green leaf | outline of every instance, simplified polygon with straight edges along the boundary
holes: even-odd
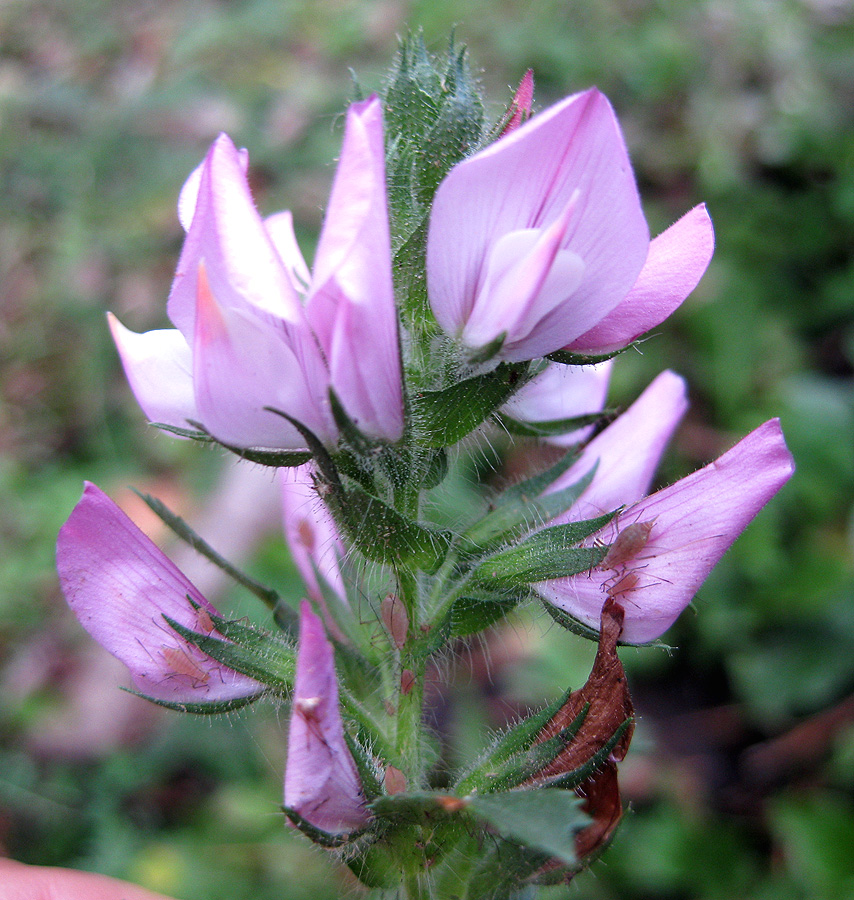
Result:
[[[557,436],[591,425],[596,425],[613,417],[615,413],[613,410],[604,410],[600,412],[560,419],[531,422],[527,422],[515,419],[504,413],[496,413],[495,417],[499,425],[510,433],[522,436],[541,438]]]
[[[164,614],[164,619],[175,632],[215,660],[239,673],[246,675],[283,693],[289,693],[292,688],[295,674],[295,648],[252,627],[236,622],[227,621],[216,615],[209,614],[216,629],[226,640],[192,631]]]
[[[528,363],[516,364],[502,363],[492,371],[460,381],[443,390],[427,391],[413,395],[411,402],[414,438],[425,447],[446,447],[454,444],[485,422],[493,412],[511,397],[526,381]]]
[[[497,622],[505,616],[529,595],[527,589],[520,592],[509,592],[505,595],[483,592],[479,594],[474,592],[467,594],[456,601],[450,611],[450,637],[462,637],[481,632]]]
[[[569,688],[564,694],[538,711],[532,713],[515,725],[509,728],[494,741],[492,745],[478,762],[463,774],[455,786],[455,792],[462,794],[467,794],[473,791],[480,791],[486,787],[495,772],[499,771],[507,762],[525,752],[532,746],[536,738],[564,705],[573,691]]]
[[[582,810],[580,798],[571,793],[559,789],[545,788],[534,790],[513,791],[501,794],[484,796],[475,795],[470,798],[469,808],[471,812],[493,827],[504,837],[572,865],[577,862],[574,846],[574,836],[591,822],[589,818]]]
[[[336,522],[352,544],[367,558],[396,567],[402,564],[412,564],[431,572],[441,564],[451,543],[451,536],[447,533],[429,528],[407,517],[367,491],[356,482],[350,482],[347,487],[329,494],[327,502]]]
[[[571,508],[593,479],[598,462],[580,479],[562,490],[543,496],[517,489],[511,489],[500,496],[495,508],[463,532],[459,543],[463,549],[487,549],[492,546],[508,543],[522,533],[551,520]],[[573,462],[573,454],[567,455],[555,468],[563,469],[567,459]],[[540,484],[539,480],[531,479],[530,482],[535,489]],[[549,481],[544,487],[553,482]]]
[[[603,559],[608,547],[574,547],[577,542],[600,528],[612,518],[612,513],[597,519],[550,527],[534,534],[518,546],[495,554],[482,561],[473,572],[474,578],[486,585],[512,585],[521,582],[536,582],[575,575],[592,569]]]

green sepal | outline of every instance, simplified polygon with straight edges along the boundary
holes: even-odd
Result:
[[[480,366],[489,361],[499,354],[507,338],[507,332],[502,332],[498,336],[488,343],[475,349],[471,349],[467,348],[466,361],[470,366],[475,367]]]
[[[318,828],[310,823],[295,810],[282,804],[281,808],[291,823],[300,831],[316,844],[328,849],[338,848],[352,842],[362,835],[366,829],[362,829],[356,832],[341,834],[334,834]]]
[[[464,794],[480,789],[489,782],[491,772],[497,771],[504,763],[528,749],[537,737],[565,704],[572,692],[571,688],[553,702],[534,712],[498,736],[483,756],[471,767],[463,773],[453,788],[457,793]]]
[[[557,363],[566,365],[583,366],[595,365],[609,360],[623,353],[630,348],[638,345],[637,341],[629,344],[616,350],[601,354],[595,355],[576,354],[569,351],[559,350],[547,355],[547,359]]]
[[[376,766],[370,753],[360,740],[344,728],[344,738],[356,766],[364,794],[369,803],[384,794],[384,789],[377,776]]]
[[[600,412],[560,419],[534,422],[525,422],[515,419],[504,413],[496,413],[495,417],[498,424],[509,433],[521,436],[540,438],[554,437],[592,425],[597,425],[613,417],[616,412],[612,410],[604,410]]]
[[[160,422],[150,422],[149,424],[160,430],[173,435],[203,443],[216,443],[215,439],[206,431],[182,427]]]
[[[335,487],[339,485],[339,476],[332,458],[319,438],[304,424],[281,410],[268,406],[263,409],[283,418],[291,424],[306,441],[309,453],[302,462],[306,462],[309,458],[313,459],[317,468],[331,486]]]
[[[482,424],[526,382],[529,364],[503,363],[490,372],[460,381],[443,390],[429,391],[414,394],[411,400],[411,413],[413,421],[413,432],[417,442],[428,447],[447,447],[456,443]]]
[[[294,648],[252,627],[208,613],[217,631],[228,640],[224,640],[190,630],[165,614],[164,619],[177,634],[218,662],[235,671],[252,678],[282,693],[290,693],[294,682],[296,662]]]
[[[278,593],[257,581],[236,568],[217,552],[179,516],[168,509],[164,503],[157,498],[134,489],[134,491],[146,504],[174,533],[191,547],[260,599],[271,609],[275,609],[280,600]],[[294,615],[294,625],[297,620]]]
[[[598,643],[600,636],[600,632],[572,617],[559,608],[554,606],[544,598],[539,597],[545,610],[555,623],[566,630],[581,637]]]
[[[369,437],[360,430],[345,409],[334,389],[330,388],[328,393],[332,415],[339,432],[339,444],[348,448],[358,456],[366,456],[373,453],[383,442]]]
[[[554,788],[528,789],[484,796],[474,795],[469,798],[471,813],[493,827],[502,837],[544,854],[551,858],[557,858],[570,865],[575,865],[577,861],[574,844],[575,835],[590,823],[590,819],[581,808],[582,800],[573,793]]]
[[[122,690],[146,700],[154,704],[173,711],[202,715],[224,714],[243,707],[259,699],[267,692],[262,690],[243,698],[234,698],[222,701],[189,703],[170,701],[152,697],[146,694],[123,686]]]
[[[351,543],[367,558],[396,567],[402,564],[414,565],[428,571],[435,570],[443,561],[451,542],[451,534],[429,528],[407,517],[367,491],[358,482],[350,481],[348,485],[330,493],[326,500],[336,522]]]
[[[562,514],[572,507],[591,482],[597,469],[598,462],[585,475],[564,489],[542,496],[537,496],[540,492],[511,489],[500,496],[494,508],[465,531],[460,538],[460,547],[471,550],[486,549],[510,542],[521,534]],[[567,459],[574,461],[574,454],[568,454],[555,468],[563,469]],[[540,481],[531,479],[533,489],[539,487]],[[551,479],[543,488],[552,483]]]
[[[254,448],[244,448],[221,441],[207,431],[201,423],[193,420],[188,420],[189,423],[212,442],[226,449],[244,460],[269,467],[296,467],[302,465],[311,458],[311,454],[305,451],[277,451]],[[178,433],[173,428],[169,428],[173,433]],[[193,438],[200,441],[202,438]]]
[[[597,531],[612,519],[614,512],[595,519],[554,526],[535,533],[519,545],[492,555],[483,560],[474,570],[473,575],[479,582],[489,586],[517,584],[521,581],[530,583],[572,576],[592,569],[601,562],[608,550],[607,546],[599,547],[579,547],[573,546],[585,537]]]

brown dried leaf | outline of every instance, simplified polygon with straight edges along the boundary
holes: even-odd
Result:
[[[584,686],[570,695],[566,702],[539,735],[536,741],[541,742],[552,737],[571,724],[587,705],[589,709],[573,741],[529,783],[535,784],[578,769],[603,749],[624,722],[633,718],[634,712],[622,664],[617,654],[617,643],[622,630],[624,610],[613,598],[608,598],[602,610],[599,646],[590,675]],[[576,853],[580,862],[603,847],[609,840],[622,816],[622,807],[617,776],[616,762],[624,758],[631,742],[634,725],[630,724],[610,753],[609,759],[587,779],[575,788],[575,793],[584,800],[584,811],[591,817],[592,823],[576,835]]]

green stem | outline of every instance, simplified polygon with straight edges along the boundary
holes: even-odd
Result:
[[[419,585],[414,573],[407,571],[398,571],[399,598],[406,609],[409,622],[407,637],[404,646],[400,649],[396,710],[396,748],[409,789],[416,789],[424,781],[423,762],[421,756],[421,737],[423,706],[425,660],[422,654],[414,652],[420,632]]]

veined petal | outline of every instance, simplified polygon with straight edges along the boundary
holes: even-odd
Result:
[[[83,496],[60,531],[57,543],[57,566],[63,592],[76,617],[94,639],[129,668],[135,688],[150,697],[175,702],[215,702],[252,696],[264,690],[261,684],[224,666],[181,638],[164,620],[165,615],[196,632],[211,632],[210,614],[217,610],[109,498],[94,485],[87,482]],[[190,599],[201,608],[201,613],[191,605]]]
[[[282,497],[284,533],[294,561],[314,600],[322,605],[323,597],[316,575],[317,571],[343,602],[347,602],[346,590],[338,561],[345,555],[346,550],[331,516],[317,493],[312,482],[313,469],[310,463],[295,468],[283,469],[280,477]]]
[[[565,488],[587,473],[598,460],[598,467],[591,483],[571,509],[556,521],[573,521],[597,516],[638,500],[647,493],[664,450],[688,406],[683,379],[667,369],[657,377],[631,406],[587,445],[578,460],[549,489],[549,493]]]
[[[265,311],[286,322],[297,324],[304,320],[301,303],[275,247],[253,203],[240,154],[224,133],[213,144],[202,166],[195,208],[179,261],[168,302],[169,317],[190,343],[194,337],[199,263],[204,260],[209,282],[221,305],[228,309]]]
[[[552,363],[540,374],[521,388],[508,402],[501,407],[501,411],[522,422],[537,423],[571,418],[600,412],[605,404],[613,361],[609,360],[600,364],[587,366],[571,366]],[[593,425],[545,439],[550,443],[560,446],[569,446],[582,440],[589,434]]]
[[[296,293],[306,293],[310,283],[310,273],[298,245],[293,227],[293,217],[289,209],[270,216],[264,220],[264,224],[283,263],[286,272]]]
[[[140,334],[126,329],[112,313],[107,313],[109,326],[122,361],[125,372],[135,397],[149,421],[188,428],[188,420],[198,420],[193,388],[191,350],[181,332],[175,329],[156,330]]]
[[[330,365],[331,384],[346,410],[369,435],[397,441],[403,431],[403,407],[396,307],[394,300],[386,191],[382,110],[378,99],[374,97],[352,105],[348,111],[344,141],[315,260],[311,291],[306,303],[306,314]]]
[[[646,643],[659,637],[673,624],[726,550],[761,509],[791,477],[795,466],[783,438],[778,419],[763,424],[720,458],[691,475],[627,508],[617,519],[590,540],[601,540],[614,545],[622,532],[634,525],[643,525],[646,533],[631,555],[622,554],[617,564],[598,568],[582,575],[538,584],[535,588],[546,600],[592,628],[598,627],[599,615],[606,596],[614,596],[626,611],[622,639],[631,643]]]
[[[561,246],[584,261],[584,275],[571,300],[604,316],[620,302],[635,282],[648,252],[649,236],[620,128],[608,101],[595,88],[562,101],[452,169],[437,190],[431,214],[427,250],[427,270],[430,301],[439,324],[450,334],[459,335],[467,322],[486,275],[485,268],[491,249],[503,235],[523,229],[548,227],[559,217],[577,190],[578,204]],[[553,336],[549,353],[571,341]]]
[[[276,449],[305,448],[305,440],[291,424],[265,407],[278,409],[297,419],[325,441],[334,440],[334,425],[325,417],[317,399],[325,394],[322,371],[315,371],[310,383],[296,349],[312,352],[314,344],[310,334],[294,336],[287,323],[258,318],[249,310],[233,310],[222,307],[206,279],[205,267],[202,263],[198,279],[198,305],[196,317],[196,334],[193,351],[194,381],[197,406],[202,423],[219,441],[243,447],[260,447]],[[295,348],[301,337],[304,347]]]
[[[300,633],[294,694],[289,733],[284,793],[285,806],[296,811],[299,815],[315,827],[334,834],[350,833],[368,824],[371,817],[365,806],[365,798],[356,768],[344,738],[343,727],[338,706],[338,691],[332,648],[325,634],[321,620],[312,611],[307,601],[302,601],[300,611]]]
[[[605,353],[625,346],[662,322],[678,307],[695,288],[706,271],[714,250],[714,231],[704,203],[692,209],[650,243],[649,254],[637,281],[624,300],[593,328],[568,345],[567,350],[579,353]]]

